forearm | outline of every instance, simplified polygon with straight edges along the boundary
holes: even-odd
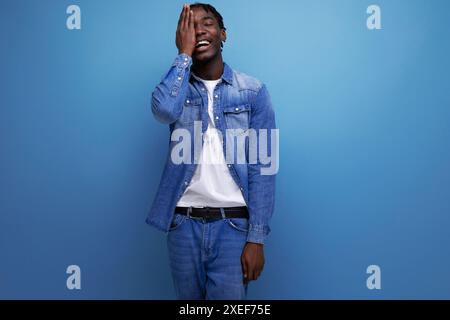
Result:
[[[192,60],[190,56],[184,54],[180,54],[176,58],[171,67],[162,80],[153,92],[151,105],[153,114],[157,120],[163,123],[173,123],[180,117],[183,110],[183,103],[187,93],[189,82],[190,72],[190,68],[192,64]]]
[[[252,163],[248,164],[248,206],[250,215],[249,224],[250,226],[247,241],[255,243],[263,243],[270,232],[269,222],[274,210],[275,194],[275,179],[279,162],[278,133],[275,122],[275,115],[267,89],[264,85],[260,90],[255,100],[251,115],[250,128],[256,132],[257,142],[257,153],[258,155],[256,163]]]

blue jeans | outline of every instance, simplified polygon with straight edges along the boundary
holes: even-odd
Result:
[[[241,261],[241,255],[247,239],[248,229],[248,220],[244,218],[222,218],[211,221],[207,221],[202,218],[190,217],[175,212],[167,237],[170,265],[177,298],[181,300],[229,300],[241,300],[246,298],[248,285],[244,285]]]

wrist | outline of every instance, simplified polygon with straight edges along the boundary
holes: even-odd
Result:
[[[190,57],[192,57],[192,52],[188,50],[182,49],[181,48],[178,52],[178,54],[184,54]]]
[[[253,245],[258,247],[262,247],[261,248],[265,245],[263,243],[259,243],[247,241],[248,246],[249,245]]]

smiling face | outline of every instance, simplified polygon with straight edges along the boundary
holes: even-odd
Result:
[[[205,11],[202,7],[195,7],[191,9],[194,11],[194,24],[196,36],[196,46],[193,55],[193,60],[201,62],[206,62],[213,59],[221,54],[221,43],[226,40],[226,34],[225,30],[220,28],[219,24],[214,15],[210,12]]]

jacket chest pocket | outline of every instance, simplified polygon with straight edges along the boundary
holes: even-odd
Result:
[[[183,104],[183,110],[179,120],[181,122],[184,124],[191,124],[195,122],[193,121],[201,121],[201,116],[200,118],[201,110],[201,98],[197,98],[193,99],[189,98],[186,98]]]
[[[230,107],[226,107],[223,109],[224,117],[226,122],[227,128],[231,128],[236,129],[236,128],[247,129],[249,128],[249,124],[250,116],[249,118],[250,110],[250,104],[244,104],[242,105],[238,105]]]

